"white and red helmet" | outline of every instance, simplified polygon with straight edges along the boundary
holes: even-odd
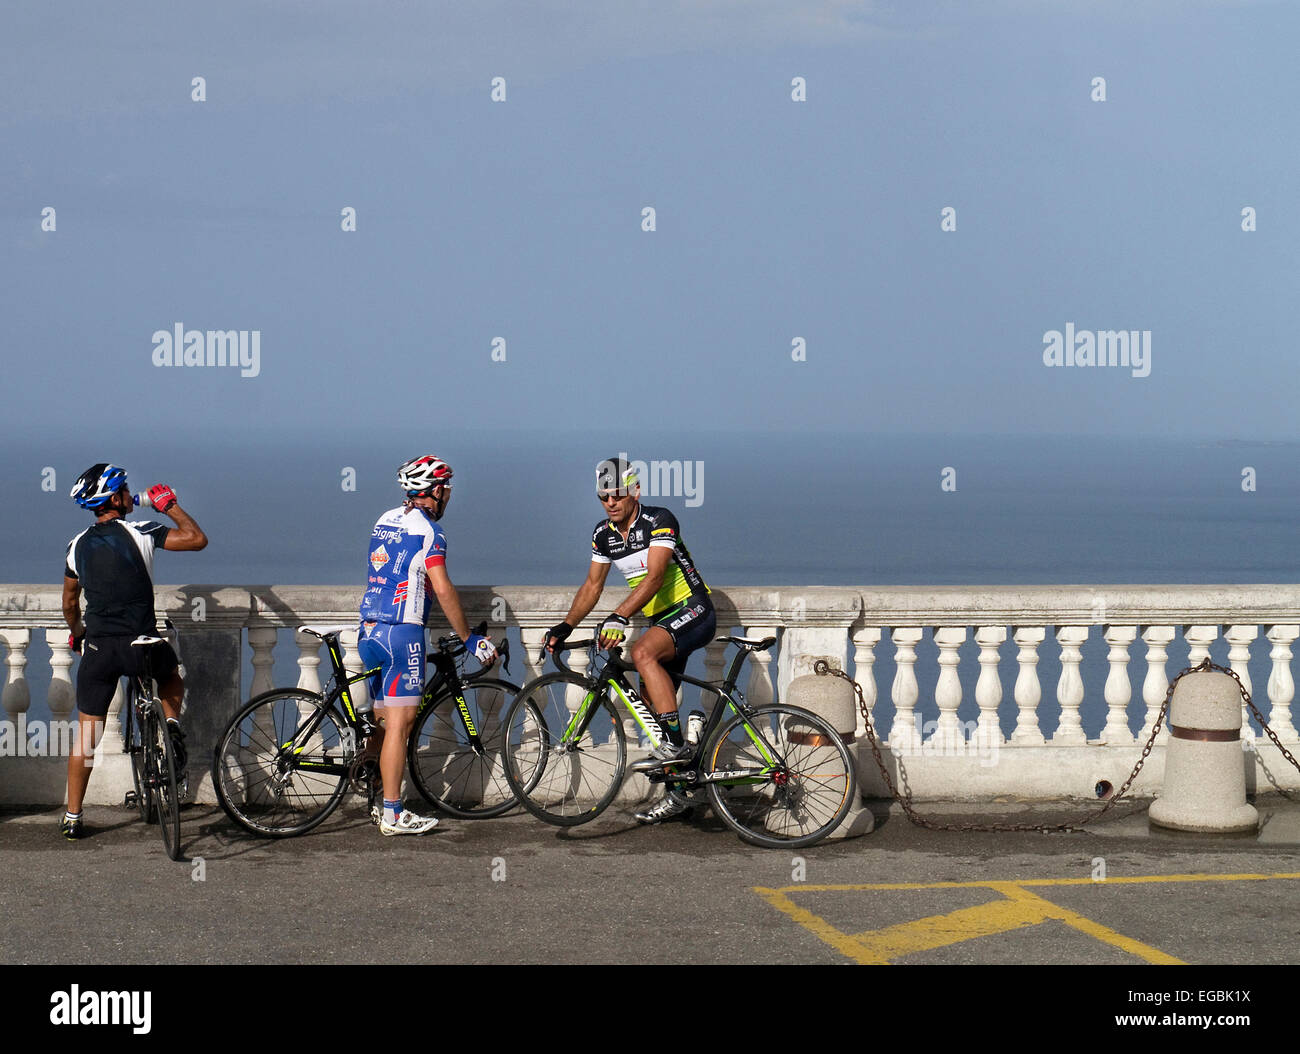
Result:
[[[428,455],[408,460],[399,467],[397,479],[399,485],[408,497],[428,496],[436,486],[451,486],[453,474],[452,468],[436,456]]]

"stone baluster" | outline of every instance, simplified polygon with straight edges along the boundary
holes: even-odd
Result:
[[[1014,697],[1018,707],[1017,722],[1009,742],[1014,745],[1040,746],[1046,743],[1038,722],[1037,708],[1041,700],[1041,685],[1037,670],[1038,650],[1045,638],[1045,627],[1017,627],[1014,632],[1014,639],[1018,647],[1018,671],[1014,689]]]
[[[968,629],[964,627],[936,627],[933,632],[934,639],[939,649],[938,664],[940,669],[935,696],[939,711],[935,732],[932,738],[932,748],[942,755],[961,750],[965,737],[956,713],[962,701],[962,689],[958,673],[960,645],[967,639]]]
[[[1006,641],[1007,630],[1006,626],[985,626],[976,628],[975,639],[980,648],[979,657],[980,671],[975,690],[975,699],[979,709],[976,729],[983,744],[1001,743],[1003,739],[1000,726],[998,710],[1002,700],[1002,686],[998,666],[1000,645]]]
[[[1128,724],[1127,708],[1132,698],[1132,685],[1128,672],[1129,650],[1137,635],[1137,626],[1117,626],[1107,625],[1104,629],[1104,636],[1109,648],[1108,656],[1109,670],[1104,689],[1104,698],[1107,705],[1107,719],[1100,738],[1109,744],[1126,744],[1134,739]]]
[[[122,685],[126,682],[119,680],[106,714],[104,733],[96,752],[96,757],[115,757],[124,752],[122,709],[125,703],[126,695]]]
[[[565,663],[577,674],[585,676],[591,663],[590,652],[586,649],[575,649],[564,654]],[[567,718],[577,712],[585,696],[585,689],[578,685],[571,685],[566,688],[565,701],[568,713],[562,717],[567,725]],[[634,722],[628,728],[629,720],[624,718],[625,731],[628,735],[629,747],[635,746],[638,741],[638,729]],[[579,626],[572,635],[576,638],[583,639],[587,636]],[[548,722],[552,720],[552,715],[545,715]]]
[[[314,635],[297,630],[294,636],[295,643],[299,650],[298,664],[299,668],[298,688],[319,694],[322,687],[319,674],[321,640]]]
[[[365,665],[362,661],[359,649],[359,628],[349,628],[340,632],[339,641],[345,676],[355,676],[364,671]],[[360,712],[373,705],[368,679],[353,683],[350,689],[354,705]]]
[[[1079,669],[1082,657],[1081,649],[1089,633],[1089,626],[1059,626],[1056,632],[1056,638],[1061,647],[1061,672],[1057,688],[1057,698],[1061,708],[1060,722],[1052,738],[1052,745],[1076,745],[1086,743],[1086,736],[1082,727],[1079,711],[1084,695],[1084,688]]]
[[[521,661],[522,667],[517,676],[521,686],[541,675],[549,662],[545,656],[539,661],[538,656],[542,652],[549,629],[540,627],[520,627],[522,657],[515,661]]]
[[[1142,630],[1142,637],[1147,646],[1147,672],[1144,679],[1142,695],[1146,706],[1146,715],[1138,737],[1143,744],[1149,739],[1154,722],[1164,702],[1169,684],[1166,667],[1167,661],[1167,648],[1174,638],[1176,630],[1174,626],[1148,626]],[[1167,736],[1167,720],[1163,724],[1157,742],[1163,742]]]
[[[254,671],[251,685],[250,696],[256,696],[275,687],[272,674],[274,660],[273,653],[278,631],[272,627],[256,627],[248,629],[248,640],[252,653],[251,663]]]
[[[1219,625],[1193,625],[1184,627],[1184,636],[1189,646],[1188,665],[1195,666],[1210,656],[1210,646],[1217,640],[1219,633]]]
[[[68,632],[66,627],[45,628],[45,640],[51,651],[50,663],[52,675],[47,696],[47,704],[53,721],[66,721],[72,717],[75,706],[75,690],[69,673],[73,662],[73,653],[68,643]]]
[[[1229,644],[1229,666],[1238,677],[1247,694],[1254,698],[1254,691],[1248,668],[1250,653],[1250,646],[1258,635],[1259,625],[1230,625],[1225,628],[1225,638]],[[1244,697],[1241,702],[1242,735],[1244,740],[1253,742],[1255,735]]]
[[[889,744],[898,752],[919,752],[920,736],[916,726],[915,706],[919,697],[919,691],[914,668],[917,658],[915,648],[924,635],[920,627],[899,627],[891,630],[891,637],[896,649],[896,670],[890,696],[897,710],[889,737]]]
[[[31,702],[30,691],[25,674],[28,647],[30,643],[30,629],[23,628],[0,630],[0,638],[7,647],[5,662],[8,669],[6,682],[0,694],[0,705],[17,724],[20,715],[28,711]]]
[[[1267,693],[1271,704],[1268,723],[1281,742],[1296,742],[1299,738],[1291,713],[1291,704],[1295,694],[1295,687],[1290,668],[1292,653],[1290,645],[1300,634],[1300,625],[1272,625],[1265,634],[1272,644],[1270,655],[1272,666],[1267,687]]]
[[[707,681],[721,681],[725,673],[727,652],[731,646],[724,643],[710,642],[705,649],[703,679]],[[704,710],[706,719],[716,700],[716,696],[702,692],[699,706]],[[681,728],[684,736],[686,730],[687,714],[680,711]],[[682,704],[682,692],[679,688],[678,698],[679,712]]]
[[[874,648],[881,638],[881,627],[863,627],[853,632],[855,679],[861,687],[863,700],[871,716],[874,730],[877,720],[876,715],[877,689],[874,677]],[[860,707],[855,707],[855,738],[865,738],[866,726]]]
[[[747,660],[749,673],[748,680],[743,689],[749,706],[763,706],[771,703],[775,697],[771,674],[771,666],[773,659],[773,650],[753,651]],[[777,627],[769,626],[747,627],[746,636],[756,639],[763,639],[770,636],[778,636]]]

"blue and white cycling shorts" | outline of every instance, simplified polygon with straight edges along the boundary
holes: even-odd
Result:
[[[401,707],[418,705],[422,699],[425,673],[425,630],[422,625],[402,623],[363,623],[359,631],[358,648],[364,668],[381,668],[368,681],[371,696],[377,708],[389,706]]]

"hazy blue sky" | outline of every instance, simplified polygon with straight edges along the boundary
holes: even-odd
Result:
[[[75,420],[89,433],[97,406],[128,436],[188,436],[217,446],[262,430],[298,437],[364,435],[379,443],[464,429],[522,428],[537,447],[555,433],[617,422],[623,429],[1174,435],[1296,439],[1296,351],[1291,314],[1300,274],[1297,5],[1265,2],[707,3],[8,3],[0,20],[0,268],[8,441]],[[1046,368],[1042,335],[1070,323],[1081,330],[1151,330],[1151,376],[1120,368]],[[260,372],[153,366],[152,334],[185,328],[260,331]],[[340,230],[340,209],[356,208],[357,231]],[[940,231],[942,208],[956,208],[957,231]],[[806,77],[807,102],[791,101],[793,77]],[[191,101],[192,77],[206,78],[206,102]],[[506,102],[490,99],[492,77],[506,78]],[[807,362],[791,361],[793,338],[807,339]],[[1241,230],[1244,207],[1257,209],[1257,231]],[[491,361],[494,337],[506,338],[506,362]],[[55,207],[57,230],[40,230],[44,207]],[[656,209],[657,230],[641,230],[643,207]],[[1105,77],[1106,102],[1092,101],[1093,77]]]

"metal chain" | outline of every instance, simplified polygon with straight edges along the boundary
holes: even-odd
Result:
[[[964,832],[998,832],[1081,833],[1086,825],[1106,814],[1127,792],[1147,760],[1167,713],[1176,684],[1186,674],[1211,670],[1226,673],[1236,680],[1243,699],[1253,715],[1278,749],[1298,771],[1300,765],[1292,754],[1282,745],[1255,706],[1236,672],[1213,663],[1207,656],[1197,666],[1186,668],[1171,681],[1149,737],[1133,770],[1116,794],[1099,810],[1083,817],[1074,823],[1048,824],[977,823],[955,824],[939,823],[918,815],[913,808],[911,788],[907,787],[906,795],[900,792],[886,767],[860,684],[845,672],[831,667],[824,659],[814,663],[814,673],[823,676],[836,676],[849,682],[854,688],[870,745],[879,770],[894,799],[898,801],[912,824],[932,830]]]

